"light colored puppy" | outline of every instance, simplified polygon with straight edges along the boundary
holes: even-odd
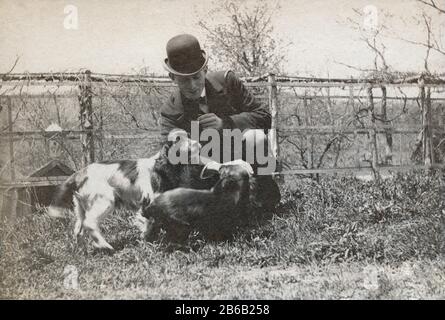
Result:
[[[77,219],[75,224],[74,233],[78,242],[82,241],[84,232],[92,237],[94,248],[113,250],[115,249],[107,242],[100,232],[99,223],[104,216],[114,211],[116,207],[126,208],[137,212],[136,220],[139,221],[141,231],[145,233],[148,221],[140,213],[142,203],[151,203],[159,193],[176,186],[166,178],[165,172],[182,165],[169,165],[168,159],[160,159],[166,156],[168,147],[164,146],[162,150],[152,157],[132,160],[105,161],[91,164],[70,176],[58,189],[48,210],[48,214],[53,217],[64,217],[64,209],[73,209]],[[200,147],[199,142],[188,139],[180,139],[180,150],[188,150],[195,153]],[[172,173],[173,177],[178,174]]]

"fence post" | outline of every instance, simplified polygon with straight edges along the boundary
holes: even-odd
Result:
[[[369,85],[367,89],[368,102],[368,106],[371,117],[372,129],[370,130],[370,134],[372,153],[371,167],[374,175],[374,177],[377,181],[379,179],[378,162],[378,152],[377,141],[376,122],[374,102],[373,98],[372,85]]]
[[[426,95],[426,99],[425,104],[426,108],[427,128],[427,136],[428,156],[430,159],[430,168],[428,169],[432,169],[434,165],[435,161],[434,156],[434,151],[433,130],[432,112],[431,99],[431,88],[427,86]]]
[[[2,196],[0,211],[0,215],[2,222],[6,219],[15,219],[17,213],[18,191],[16,188],[9,188],[7,189],[3,189]],[[14,137],[12,134],[13,130],[12,109],[12,101],[11,97],[6,97],[7,108],[8,116],[8,131],[9,135],[8,139],[9,143],[9,153],[10,175],[11,181],[14,181],[16,178],[15,168],[14,145]]]
[[[276,172],[282,172],[282,165],[280,156],[279,135],[279,127],[277,95],[277,87],[275,78],[275,74],[269,72],[268,77],[269,102],[269,106],[271,113],[271,130],[269,136],[271,149],[273,155],[277,161],[277,165]]]
[[[306,147],[307,159],[307,166],[310,170],[315,168],[314,162],[315,164],[314,157],[314,136],[311,130],[305,136]],[[312,112],[310,108],[310,104],[312,103],[312,99],[307,97],[307,90],[305,89],[303,100],[304,112],[304,123],[306,127],[312,127],[313,123],[312,122]],[[319,174],[310,174],[311,177],[315,177],[318,182],[319,179]],[[309,104],[308,102],[309,99]]]
[[[431,120],[432,122],[431,111],[430,88],[427,88],[427,92],[425,92],[425,82],[422,76],[419,80],[420,99],[422,114],[422,156],[424,163],[425,168],[427,172],[430,170],[433,162],[432,153],[432,139]]]
[[[381,88],[382,93],[381,104],[381,121],[385,127],[384,131],[385,133],[385,148],[384,163],[388,165],[392,165],[393,161],[393,136],[391,132],[392,131],[391,129],[386,127],[387,125],[392,124],[391,121],[388,121],[387,106],[387,90],[386,86],[382,85]]]
[[[82,166],[85,166],[95,161],[94,144],[93,121],[92,98],[91,75],[91,71],[87,70],[83,74],[79,87],[80,91],[79,97],[80,113],[80,119],[81,129],[87,132],[83,132],[80,139],[82,148]]]
[[[10,175],[11,181],[14,181],[16,177],[15,174],[15,167],[14,146],[14,138],[12,133],[13,131],[12,109],[12,101],[11,97],[7,97],[8,115],[8,122],[9,142],[9,150],[10,170]]]
[[[104,158],[104,141],[103,120],[103,116],[104,94],[103,89],[104,88],[100,87],[99,92],[100,97],[99,112],[99,130],[97,138],[98,138],[98,146],[99,150],[98,157],[101,162]]]

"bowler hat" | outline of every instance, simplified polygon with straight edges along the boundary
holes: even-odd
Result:
[[[166,47],[167,57],[164,61],[164,68],[169,72],[176,75],[188,76],[196,74],[206,66],[208,61],[208,57],[203,49],[202,51],[198,41],[195,37],[189,34],[181,34],[174,37],[169,40]]]

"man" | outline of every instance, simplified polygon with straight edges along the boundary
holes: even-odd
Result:
[[[237,76],[231,71],[207,72],[208,55],[201,48],[199,42],[194,36],[187,34],[180,34],[169,40],[166,47],[167,57],[164,61],[164,66],[173,82],[178,86],[177,90],[172,94],[167,104],[161,108],[161,133],[163,140],[167,140],[169,134],[176,131],[184,131],[190,134],[192,121],[199,121],[199,132],[206,129],[213,129],[221,133],[226,129],[240,129],[243,133],[243,157],[246,161],[246,150],[255,150],[262,144],[261,150],[267,150],[267,136],[264,131],[271,128],[271,117],[268,107],[258,101],[246,88]],[[270,198],[269,204],[275,206],[279,199],[279,190],[270,176],[258,177],[258,182],[264,185],[262,189],[268,189],[272,191],[263,195]],[[255,159],[252,164],[255,170],[259,167]],[[223,149],[220,153],[222,163]],[[255,147],[250,149],[245,145]]]

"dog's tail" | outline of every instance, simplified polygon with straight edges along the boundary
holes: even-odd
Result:
[[[51,204],[48,208],[47,214],[52,217],[57,218],[61,218],[66,217],[64,213],[65,209],[73,209],[73,195],[78,189],[77,177],[78,173],[76,172],[68,178],[65,182],[58,186],[52,200]]]

